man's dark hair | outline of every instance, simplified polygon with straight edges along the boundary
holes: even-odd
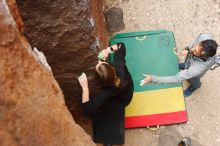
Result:
[[[217,45],[216,41],[212,40],[204,40],[206,41],[202,41],[200,44],[203,48],[204,49],[204,53],[203,57],[207,58],[212,57],[215,55],[218,47],[218,43]]]

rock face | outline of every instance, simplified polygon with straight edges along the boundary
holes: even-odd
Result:
[[[94,18],[94,21],[95,33],[98,37],[100,45],[101,50],[102,49],[108,46],[109,41],[109,37],[106,31],[106,23],[104,17],[103,11],[103,7],[105,4],[105,0],[90,0],[90,10],[92,18]]]
[[[52,68],[53,73],[55,77],[62,89],[64,94],[66,103],[69,109],[73,113],[78,113],[81,94],[81,89],[78,82],[77,77],[83,72],[90,74],[97,62],[97,56],[99,49],[107,46],[107,37],[105,33],[105,26],[102,11],[102,0],[65,0],[65,2],[62,0],[35,0],[37,1],[29,0],[24,1],[22,0],[17,0],[18,5],[25,25],[25,35],[32,46],[36,47],[44,53],[47,58],[48,62]],[[74,115],[77,119],[80,115]]]
[[[0,69],[0,114],[0,145],[3,146],[95,146],[91,139],[80,126],[75,123],[69,112],[66,108],[62,92],[53,76],[52,72],[50,72],[41,65],[35,56],[33,56],[30,46],[20,33],[22,26],[20,20],[16,18],[17,26],[10,12],[5,0],[0,0]],[[14,0],[8,0],[7,2],[10,6],[14,4]],[[17,13],[12,13],[14,17],[18,17]]]
[[[109,32],[112,33],[123,30],[125,27],[125,25],[123,19],[123,12],[121,8],[114,7],[105,12],[106,27]]]

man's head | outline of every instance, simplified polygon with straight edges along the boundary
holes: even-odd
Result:
[[[198,57],[205,58],[213,57],[216,53],[218,45],[216,42],[217,41],[211,40],[207,40],[203,41],[200,43],[194,46],[191,50],[192,54]]]

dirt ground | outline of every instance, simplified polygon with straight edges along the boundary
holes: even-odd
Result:
[[[128,32],[148,30],[166,29],[167,30],[173,31],[176,41],[176,45],[179,49],[184,47],[201,32],[209,32],[213,34],[216,41],[220,44],[220,0],[143,0],[106,0],[106,8],[119,7],[123,9],[124,16],[125,28],[122,32]],[[126,141],[124,146],[177,146],[177,143],[185,136],[191,137],[193,146],[220,146],[220,105],[220,67],[213,71],[209,71],[202,79],[202,87],[196,91],[192,96],[185,98],[186,106],[188,113],[188,123],[166,126],[161,126],[157,131],[152,131],[146,128],[130,129],[126,131]]]

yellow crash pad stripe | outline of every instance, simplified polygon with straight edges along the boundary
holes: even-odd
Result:
[[[133,94],[133,98],[130,104],[126,107],[126,111],[125,115],[126,117],[135,116],[148,115],[165,113],[181,111],[185,110],[185,106],[183,94],[182,87],[173,87],[175,88],[171,88],[165,89],[155,90],[140,92],[136,92]]]

